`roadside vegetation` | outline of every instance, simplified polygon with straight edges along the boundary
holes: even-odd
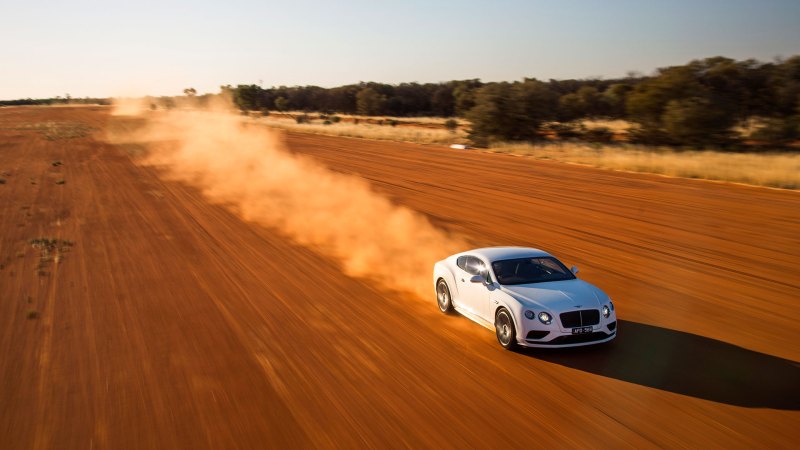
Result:
[[[194,88],[184,89],[184,96],[143,98],[147,109],[201,108],[220,103],[233,103],[244,114],[266,125],[292,131],[372,139],[396,140],[432,144],[463,144],[499,152],[521,154],[615,169],[724,180],[797,189],[796,156],[800,149],[800,55],[768,62],[713,57],[659,69],[649,76],[634,74],[619,79],[541,80],[527,78],[512,82],[483,82],[477,79],[429,83],[403,83],[395,85],[371,82],[328,88],[313,86],[283,86],[264,88],[257,85],[222,86],[219,94],[198,94]],[[47,138],[59,139],[78,136],[90,130],[49,126],[41,129]]]
[[[223,86],[221,94],[229,96],[242,111],[297,111],[368,116],[465,118],[470,122],[469,137],[473,145],[485,147],[497,142],[537,142],[556,132],[561,137],[602,140],[614,137],[614,128],[598,126],[588,130],[547,129],[546,124],[598,120],[611,124],[621,121],[634,125],[627,130],[625,140],[631,143],[693,148],[714,148],[721,151],[792,149],[800,137],[800,55],[765,63],[753,60],[739,61],[721,57],[692,61],[685,65],[662,68],[651,76],[632,75],[621,79],[552,80],[546,81],[528,78],[519,81],[485,83],[478,80],[457,80],[440,83],[403,83],[396,85],[364,83],[327,89],[315,86],[277,87],[265,88],[255,85]],[[749,127],[749,133],[736,132]]]
[[[468,144],[493,151],[590,165],[604,168],[729,181],[792,189],[800,188],[799,151],[800,145],[800,55],[766,64],[754,60],[740,61],[719,57],[693,61],[685,65],[661,68],[652,76],[632,76],[615,80],[550,80],[546,82],[530,78],[514,82],[481,83],[478,79],[432,84],[403,83],[398,86],[368,83],[325,89],[314,86],[264,89],[250,84],[223,88],[243,111],[255,110],[271,114],[264,120],[272,126],[315,133],[430,143]],[[307,119],[310,111],[336,111],[339,117],[349,117],[348,123],[306,120],[281,121],[274,112],[285,115],[290,108]],[[405,120],[415,121],[424,132],[412,132],[400,125]],[[447,129],[445,120],[457,118],[458,125]],[[425,123],[413,116],[426,116]],[[441,121],[429,118],[440,115]]]
[[[0,106],[45,106],[68,105],[111,105],[111,99],[107,98],[91,98],[87,97],[81,98],[73,98],[70,94],[66,94],[63,96],[58,96],[50,98],[36,99],[31,98],[10,100],[0,100]]]
[[[543,128],[551,131],[551,138],[531,142],[494,142],[485,150],[494,153],[512,154],[546,160],[552,160],[587,165],[606,169],[659,174],[670,176],[726,181],[786,189],[800,189],[800,153],[787,151],[738,152],[714,150],[694,150],[680,147],[643,145],[626,143],[625,135],[637,125],[622,120],[610,121],[595,120],[567,124],[547,123]],[[307,114],[300,124],[290,117],[272,115],[254,120],[269,126],[296,132],[371,139],[401,141],[429,144],[469,144],[468,134],[464,129],[456,130],[416,128],[412,125],[402,126],[377,125],[381,118],[358,116],[360,122],[327,122],[317,116]]]
[[[526,143],[499,143],[488,150],[492,152],[521,155],[539,159],[546,159],[587,165],[607,169],[658,174],[680,177],[725,181],[787,189],[800,189],[800,154],[783,152],[775,153],[734,153],[709,150],[703,151],[683,150],[679,151],[669,147],[656,147],[631,144],[621,145],[600,145],[575,142],[571,143],[530,144]]]
[[[340,116],[319,116],[304,114],[293,117],[272,115],[257,118],[257,122],[276,128],[298,132],[345,137],[412,142],[426,144],[437,144],[468,143],[467,133],[463,130],[450,130],[445,127],[443,119],[441,126],[437,128],[431,128],[407,123],[404,119],[390,118],[364,117],[347,116],[348,121],[334,119]]]

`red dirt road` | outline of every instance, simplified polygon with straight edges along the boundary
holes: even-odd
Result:
[[[243,221],[223,206],[209,204],[194,187],[163,180],[155,168],[138,166],[124,149],[103,143],[103,129],[111,119],[104,108],[2,108],[0,118],[0,288],[0,449],[93,448],[454,447],[790,447],[800,439],[800,314],[796,308],[800,292],[800,193],[609,171],[438,147],[302,135],[287,135],[288,148],[314,157],[334,170],[359,175],[396,202],[428,215],[434,224],[468,237],[476,245],[535,245],[581,267],[581,277],[602,287],[614,298],[620,320],[620,338],[611,345],[570,350],[505,352],[490,332],[462,318],[439,315],[432,297],[427,303],[345,276],[335,262],[273,230]],[[57,251],[46,255],[29,240],[58,237]],[[85,137],[61,138],[78,123],[95,128]],[[55,121],[56,136],[29,125]]]

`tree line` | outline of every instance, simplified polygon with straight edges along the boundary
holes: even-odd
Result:
[[[543,138],[543,124],[556,127],[555,132],[568,136],[577,132],[574,128],[550,123],[566,123],[589,118],[625,119],[638,125],[630,134],[630,141],[648,144],[734,146],[742,142],[740,135],[731,131],[737,126],[757,117],[761,126],[751,138],[770,145],[784,145],[800,138],[800,55],[766,64],[755,60],[736,61],[722,56],[692,61],[685,65],[660,68],[651,76],[630,76],[619,79],[551,80],[543,81],[532,78],[511,82],[483,82],[477,79],[430,83],[403,83],[395,85],[371,82],[328,88],[313,86],[277,87],[263,88],[257,85],[222,86],[223,94],[230,95],[241,110],[289,110],[369,115],[465,117],[472,123],[470,135],[475,144],[484,145],[493,141],[532,141]],[[596,134],[600,137],[609,138],[610,132]]]
[[[9,100],[0,100],[0,106],[13,106],[36,105],[40,105],[44,106],[48,105],[71,104],[87,104],[110,105],[110,99],[106,98],[92,98],[88,97],[80,98],[72,98],[68,93],[64,97],[58,96],[50,98],[32,99],[32,98]]]
[[[531,78],[510,82],[483,82],[478,79],[458,80],[436,83],[408,83],[392,84],[365,82],[331,88],[304,86],[262,88],[257,85],[221,86],[221,93],[198,95],[192,87],[184,91],[185,97],[150,98],[152,108],[177,106],[189,97],[194,104],[202,106],[218,95],[229,97],[242,111],[296,111],[405,117],[422,116],[463,117],[471,122],[470,138],[477,146],[499,141],[534,141],[554,132],[562,137],[575,137],[608,142],[613,136],[609,129],[581,129],[576,123],[582,119],[600,118],[626,120],[637,125],[629,132],[628,141],[656,145],[737,147],[743,142],[742,134],[733,131],[735,127],[757,122],[756,131],[746,138],[753,143],[771,146],[784,146],[800,139],[800,55],[786,59],[763,63],[752,59],[739,61],[721,56],[692,61],[684,65],[660,68],[652,76],[630,76],[618,79],[542,80]],[[63,97],[0,101],[0,105],[79,103],[108,103],[108,99],[73,99],[68,96]]]

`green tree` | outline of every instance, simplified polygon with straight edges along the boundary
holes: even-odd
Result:
[[[786,145],[800,138],[800,114],[785,118],[781,117],[773,117],[765,119],[763,126],[754,132],[751,137],[756,140],[769,145],[778,146]]]
[[[435,90],[431,99],[431,109],[434,115],[442,117],[451,117],[455,112],[455,101],[452,88],[448,86],[441,86]]]
[[[580,99],[583,111],[583,117],[589,117],[601,115],[605,112],[605,109],[602,97],[597,88],[590,86],[582,86],[576,93]]]
[[[374,89],[370,87],[367,87],[359,91],[356,97],[356,107],[358,114],[370,116],[379,115],[383,112],[383,109],[386,102],[386,97],[380,94]]]
[[[700,97],[691,97],[689,98],[669,101],[662,117],[664,130],[669,137],[682,144],[696,145],[723,144],[730,142],[732,135],[731,128],[736,118],[724,110],[714,106],[709,99]]]
[[[477,79],[471,80],[456,81],[453,89],[454,107],[454,113],[460,117],[465,117],[468,113],[475,105],[475,93],[483,84]]]
[[[547,84],[535,79],[526,79],[522,82],[513,84],[513,97],[520,128],[517,133],[515,139],[530,140],[539,138],[538,131],[544,121],[555,120],[558,102],[558,96]]]
[[[251,110],[260,110],[261,106],[261,97],[263,90],[262,88],[256,85],[238,85],[234,92],[234,102],[242,111]]]
[[[289,102],[288,99],[282,96],[278,96],[274,101],[274,105],[276,110],[280,111],[284,111],[288,110],[289,106]]]
[[[474,99],[476,105],[468,112],[467,117],[471,122],[471,128],[469,132],[470,140],[477,146],[486,146],[493,140],[506,140],[515,137],[519,120],[513,101],[512,84],[505,82],[487,84],[476,91]]]
[[[475,145],[484,146],[493,141],[504,141],[533,140],[538,138],[538,130],[543,121],[554,117],[557,95],[548,88],[546,84],[534,79],[527,79],[523,82],[509,83],[493,83],[485,85],[475,92],[475,105],[467,115],[472,124],[469,137]]]
[[[560,97],[558,101],[558,119],[561,121],[572,121],[584,115],[583,103],[579,95],[575,93],[569,93]]]
[[[603,101],[607,106],[608,110],[608,114],[612,117],[620,118],[625,116],[625,105],[628,95],[633,88],[630,84],[622,83],[615,83],[608,87],[603,93]]]
[[[693,145],[729,144],[732,140],[731,126],[744,116],[745,96],[742,81],[742,68],[730,59],[717,57],[693,62],[683,66],[660,69],[657,76],[638,84],[627,98],[627,111],[631,119],[639,123],[641,127],[634,136],[640,140],[652,143],[671,143]]]
[[[679,66],[659,70],[658,75],[637,85],[627,98],[627,112],[630,117],[645,127],[659,128],[662,116],[668,102],[675,99],[703,96],[703,89],[689,67]]]

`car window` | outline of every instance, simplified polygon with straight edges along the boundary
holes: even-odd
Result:
[[[466,270],[465,264],[466,265],[467,256],[461,256],[457,258],[457,266],[463,270]]]
[[[479,258],[472,256],[468,256],[467,258],[465,271],[472,275],[478,275],[486,271],[484,263]]]
[[[498,281],[504,285],[512,285],[565,280],[574,279],[575,277],[561,262],[552,257],[536,257],[532,258],[525,258],[496,261],[491,264]]]

